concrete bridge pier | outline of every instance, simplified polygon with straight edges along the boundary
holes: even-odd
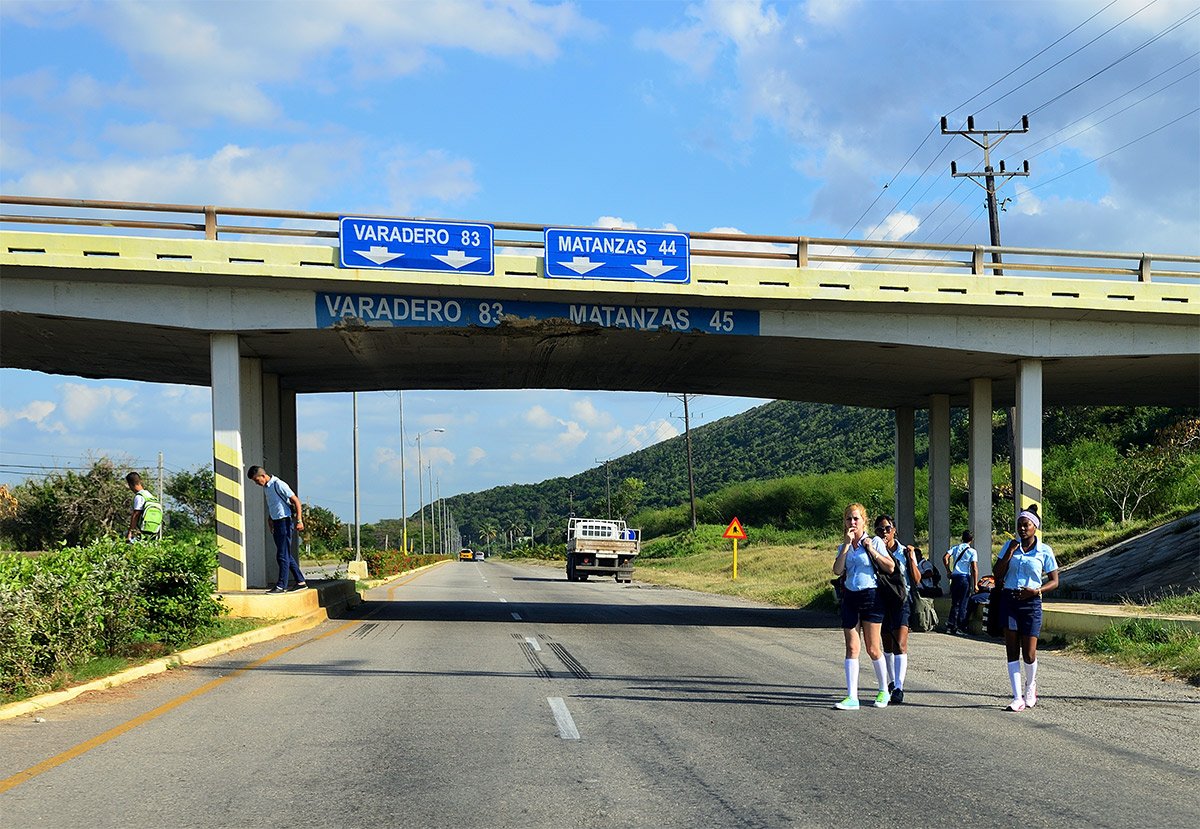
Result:
[[[1023,359],[1017,363],[1016,394],[1016,430],[1017,470],[1016,479],[1018,490],[1014,496],[1018,511],[1028,509],[1030,505],[1037,505],[1040,515],[1042,506],[1042,469],[1043,365],[1041,359]]]
[[[979,575],[991,574],[992,524],[992,413],[993,399],[991,378],[972,378],[970,382],[969,417],[970,436],[968,465],[969,507],[969,524],[974,537],[974,545],[979,554]]]
[[[915,409],[911,407],[897,407],[894,411],[895,433],[895,495],[894,516],[898,540],[905,544],[913,543],[915,535]]]
[[[237,591],[268,586],[276,581],[278,573],[261,490],[245,476],[249,465],[261,465],[297,488],[296,393],[281,389],[278,375],[263,372],[259,358],[243,356],[238,334],[212,334],[210,340],[214,459],[218,548],[217,588],[221,591]]]
[[[950,519],[949,514],[950,492],[950,397],[947,393],[930,395],[928,473],[929,477],[928,498],[928,557],[934,561],[940,561],[944,552],[950,547]]]

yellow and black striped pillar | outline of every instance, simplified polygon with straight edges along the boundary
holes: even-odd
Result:
[[[244,499],[245,487],[243,481],[241,454],[239,448],[214,441],[214,464],[216,491],[216,524],[218,551],[217,590],[245,590],[246,586]]]

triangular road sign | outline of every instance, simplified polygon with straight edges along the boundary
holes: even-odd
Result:
[[[738,518],[734,517],[723,533],[723,537],[728,539],[747,540],[747,535]]]

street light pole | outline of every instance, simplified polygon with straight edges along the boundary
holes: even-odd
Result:
[[[400,456],[401,466],[401,503],[402,525],[402,551],[407,555],[408,551],[406,495],[405,487],[406,483],[405,447],[403,405],[403,392],[398,390]]]
[[[421,440],[424,435],[436,432],[445,432],[444,428],[438,427],[418,434],[416,437],[416,443],[418,451],[418,475],[421,527],[422,555],[426,554],[425,519],[423,496],[423,465]],[[431,506],[431,522],[432,520],[432,504]],[[433,494],[431,485],[431,500]]]

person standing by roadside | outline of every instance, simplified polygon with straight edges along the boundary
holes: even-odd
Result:
[[[1039,540],[1040,520],[1036,504],[1027,509],[1019,513],[1017,524],[1017,539],[1006,542],[995,568],[996,583],[1003,586],[1003,611],[1006,615],[1005,640],[1008,671],[1013,697],[1006,710],[1015,712],[1034,707],[1036,703],[1037,646],[1042,620],[1042,596],[1059,585],[1058,567],[1052,548]],[[1025,683],[1022,691],[1021,656],[1025,664]]]
[[[969,530],[962,533],[962,542],[948,550],[943,559],[946,568],[951,577],[951,608],[946,631],[952,635],[965,631],[967,612],[969,607],[968,600],[972,594],[978,578],[978,553],[971,545],[973,535]]]
[[[128,487],[134,494],[131,510],[129,527],[126,534],[126,542],[133,543],[144,535],[149,536],[157,534],[162,524],[162,509],[157,497],[149,490],[144,487],[140,473],[130,471],[125,478]]]
[[[271,475],[260,466],[251,466],[247,472],[248,477],[265,489],[268,517],[276,547],[279,573],[277,584],[267,592],[274,594],[287,592],[290,575],[294,574],[296,582],[294,590],[307,588],[306,581],[292,548],[293,528],[297,531],[304,530],[301,502],[286,482]]]
[[[881,630],[883,653],[888,680],[889,702],[895,704],[902,704],[904,700],[904,683],[906,675],[908,658],[908,640],[912,607],[912,593],[919,578],[914,547],[903,545],[895,539],[895,522],[890,515],[881,515],[875,519],[875,535],[904,577],[905,598],[902,603],[888,598],[889,594],[883,591],[884,618]]]
[[[890,573],[896,565],[879,540],[871,538],[866,529],[869,524],[868,512],[862,504],[854,503],[844,509],[844,535],[833,564],[834,576],[846,576],[841,608],[842,624],[845,643],[845,672],[847,696],[834,706],[840,710],[858,710],[859,635],[857,630],[861,624],[863,642],[874,669],[878,685],[874,706],[882,709],[889,703],[889,693],[886,689],[886,669],[882,653],[881,634],[883,607],[877,593],[876,569]]]

